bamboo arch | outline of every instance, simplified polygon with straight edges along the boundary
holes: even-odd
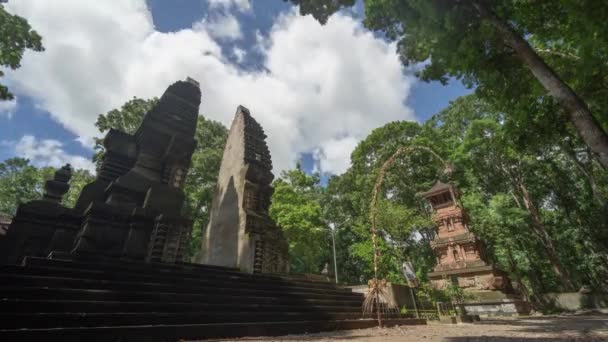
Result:
[[[380,293],[386,285],[386,280],[378,280],[378,263],[379,255],[377,243],[377,234],[376,221],[378,196],[386,173],[398,157],[407,153],[417,150],[427,151],[441,162],[445,168],[444,173],[451,173],[452,169],[450,165],[434,151],[429,147],[417,145],[402,146],[388,159],[383,164],[376,179],[372,193],[372,199],[370,207],[371,230],[373,251],[374,255],[373,261],[374,267],[374,278],[369,282],[370,290],[369,288],[364,304],[364,308],[366,305],[373,311],[373,302],[375,299],[377,319],[379,327],[382,327],[382,321],[380,307]]]

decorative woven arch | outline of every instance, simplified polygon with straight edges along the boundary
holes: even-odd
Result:
[[[373,188],[372,195],[372,200],[370,206],[371,231],[373,251],[374,255],[373,261],[374,269],[374,277],[369,283],[369,288],[364,305],[364,310],[373,310],[373,302],[375,301],[376,311],[378,323],[381,328],[382,325],[380,305],[379,305],[381,293],[386,285],[386,280],[378,280],[378,264],[379,254],[377,244],[377,233],[376,222],[378,195],[381,189],[385,174],[394,163],[398,157],[407,153],[417,150],[427,151],[441,162],[445,168],[445,173],[450,173],[452,170],[450,165],[429,147],[416,145],[401,146],[390,158],[385,161],[380,170]]]

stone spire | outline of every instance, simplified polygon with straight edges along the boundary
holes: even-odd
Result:
[[[61,203],[63,196],[66,194],[70,187],[69,182],[72,176],[72,169],[70,163],[55,171],[53,179],[47,180],[44,189],[45,189],[43,197],[43,200],[57,203]]]
[[[210,222],[203,241],[204,263],[238,268],[246,272],[282,273],[287,271],[287,243],[281,230],[268,215],[270,200],[273,190],[271,183],[273,179],[271,156],[265,140],[266,136],[261,126],[251,115],[247,108],[239,106],[231,126],[224,152],[210,216]]]

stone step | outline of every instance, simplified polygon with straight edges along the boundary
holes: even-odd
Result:
[[[49,298],[67,300],[108,301],[143,301],[166,302],[188,302],[211,303],[217,304],[226,303],[238,303],[286,305],[310,305],[308,304],[319,305],[338,306],[342,305],[351,306],[361,305],[362,300],[322,299],[317,299],[294,295],[281,297],[277,296],[267,296],[221,295],[212,292],[199,294],[167,292],[121,291],[68,288],[22,287],[0,286],[0,297],[4,298],[25,299],[36,299],[40,300]]]
[[[68,312],[62,313],[14,314],[8,313],[0,314],[0,329],[35,329],[50,328],[115,326],[197,324],[253,322],[280,322],[326,320],[350,320],[363,318],[362,312],[301,312],[293,311],[271,312],[234,312],[226,311],[206,312],[167,313],[163,312],[129,313],[118,312],[114,313],[72,313]],[[394,314],[383,316],[387,319],[407,318],[403,315]]]
[[[372,319],[360,319],[356,320],[323,320],[280,322],[254,322],[202,324],[158,325],[146,325],[102,327],[58,328],[42,329],[8,329],[0,330],[0,341],[60,341],[65,342],[86,340],[87,342],[124,340],[133,341],[161,341],[185,339],[233,338],[247,336],[277,336],[300,333],[312,333],[324,331],[370,328],[377,325],[377,321]],[[382,321],[385,326],[402,325],[415,325],[426,324],[426,320],[420,319],[390,319]]]
[[[140,283],[162,284],[171,286],[192,287],[210,287],[217,288],[220,284],[222,288],[231,289],[242,289],[272,291],[284,291],[317,294],[333,294],[341,296],[359,295],[347,289],[339,288],[335,287],[331,288],[322,288],[308,287],[301,284],[289,285],[291,284],[274,284],[270,282],[247,282],[235,281],[230,278],[223,278],[218,275],[210,279],[182,278],[176,276],[158,275],[139,275],[126,272],[95,271],[93,270],[81,270],[69,268],[56,268],[48,267],[0,265],[0,274],[18,276],[82,279],[86,279],[101,283],[105,281],[118,281],[122,283],[128,283],[137,284],[138,288]]]
[[[171,293],[190,294],[213,293],[218,295],[241,296],[297,297],[298,298],[304,297],[314,299],[354,300],[363,301],[362,294],[334,291],[312,292],[297,288],[284,288],[279,291],[275,290],[269,290],[251,289],[240,287],[231,287],[222,282],[217,282],[215,287],[209,286],[192,286],[189,284],[172,284],[152,282],[131,282],[107,280],[74,278],[42,276],[20,275],[1,273],[2,277],[0,284],[5,283],[13,286],[59,288],[66,288],[96,290],[129,291]]]
[[[182,279],[229,279],[236,283],[251,284],[249,283],[268,284],[278,286],[285,285],[324,289],[336,289],[337,285],[327,282],[322,282],[297,278],[292,278],[285,276],[279,276],[252,274],[245,273],[228,269],[225,271],[216,267],[209,268],[205,265],[196,265],[190,264],[182,266],[159,264],[148,265],[145,263],[113,263],[107,262],[85,263],[63,260],[27,257],[24,260],[23,265],[27,267],[33,266],[55,268],[68,268],[86,271],[102,271],[112,273],[122,272],[134,275],[173,276]]]
[[[34,262],[68,262],[72,267],[88,269],[93,268],[108,268],[114,270],[122,269],[137,273],[156,272],[172,273],[171,272],[197,274],[203,273],[208,274],[212,273],[226,275],[237,276],[243,278],[250,278],[258,280],[281,281],[297,281],[308,285],[331,286],[336,286],[330,282],[298,278],[283,274],[278,274],[260,273],[254,274],[246,273],[234,268],[212,265],[178,262],[174,264],[153,262],[148,262],[129,260],[121,260],[118,262],[114,259],[101,259],[98,257],[79,256],[68,259],[59,257],[51,258],[26,257],[23,263]]]
[[[222,311],[245,312],[286,312],[294,309],[294,305],[271,305],[236,303],[224,303],[218,304],[183,302],[145,302],[123,301],[80,301],[43,299],[45,300],[25,300],[24,299],[0,299],[0,313],[55,313],[72,312],[95,313],[130,312],[191,312],[202,311],[217,312]],[[315,305],[298,306],[298,312],[348,312],[360,314],[362,309],[361,304],[354,306],[343,305],[337,306]]]

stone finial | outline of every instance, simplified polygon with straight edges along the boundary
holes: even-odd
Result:
[[[59,203],[61,202],[63,197],[69,189],[69,183],[68,183],[72,176],[72,169],[70,164],[66,164],[55,172],[53,179],[46,181],[45,186],[45,190],[44,194],[43,199],[47,201]]]
[[[197,87],[200,87],[200,83],[196,80],[188,76],[185,81],[194,85]]]

